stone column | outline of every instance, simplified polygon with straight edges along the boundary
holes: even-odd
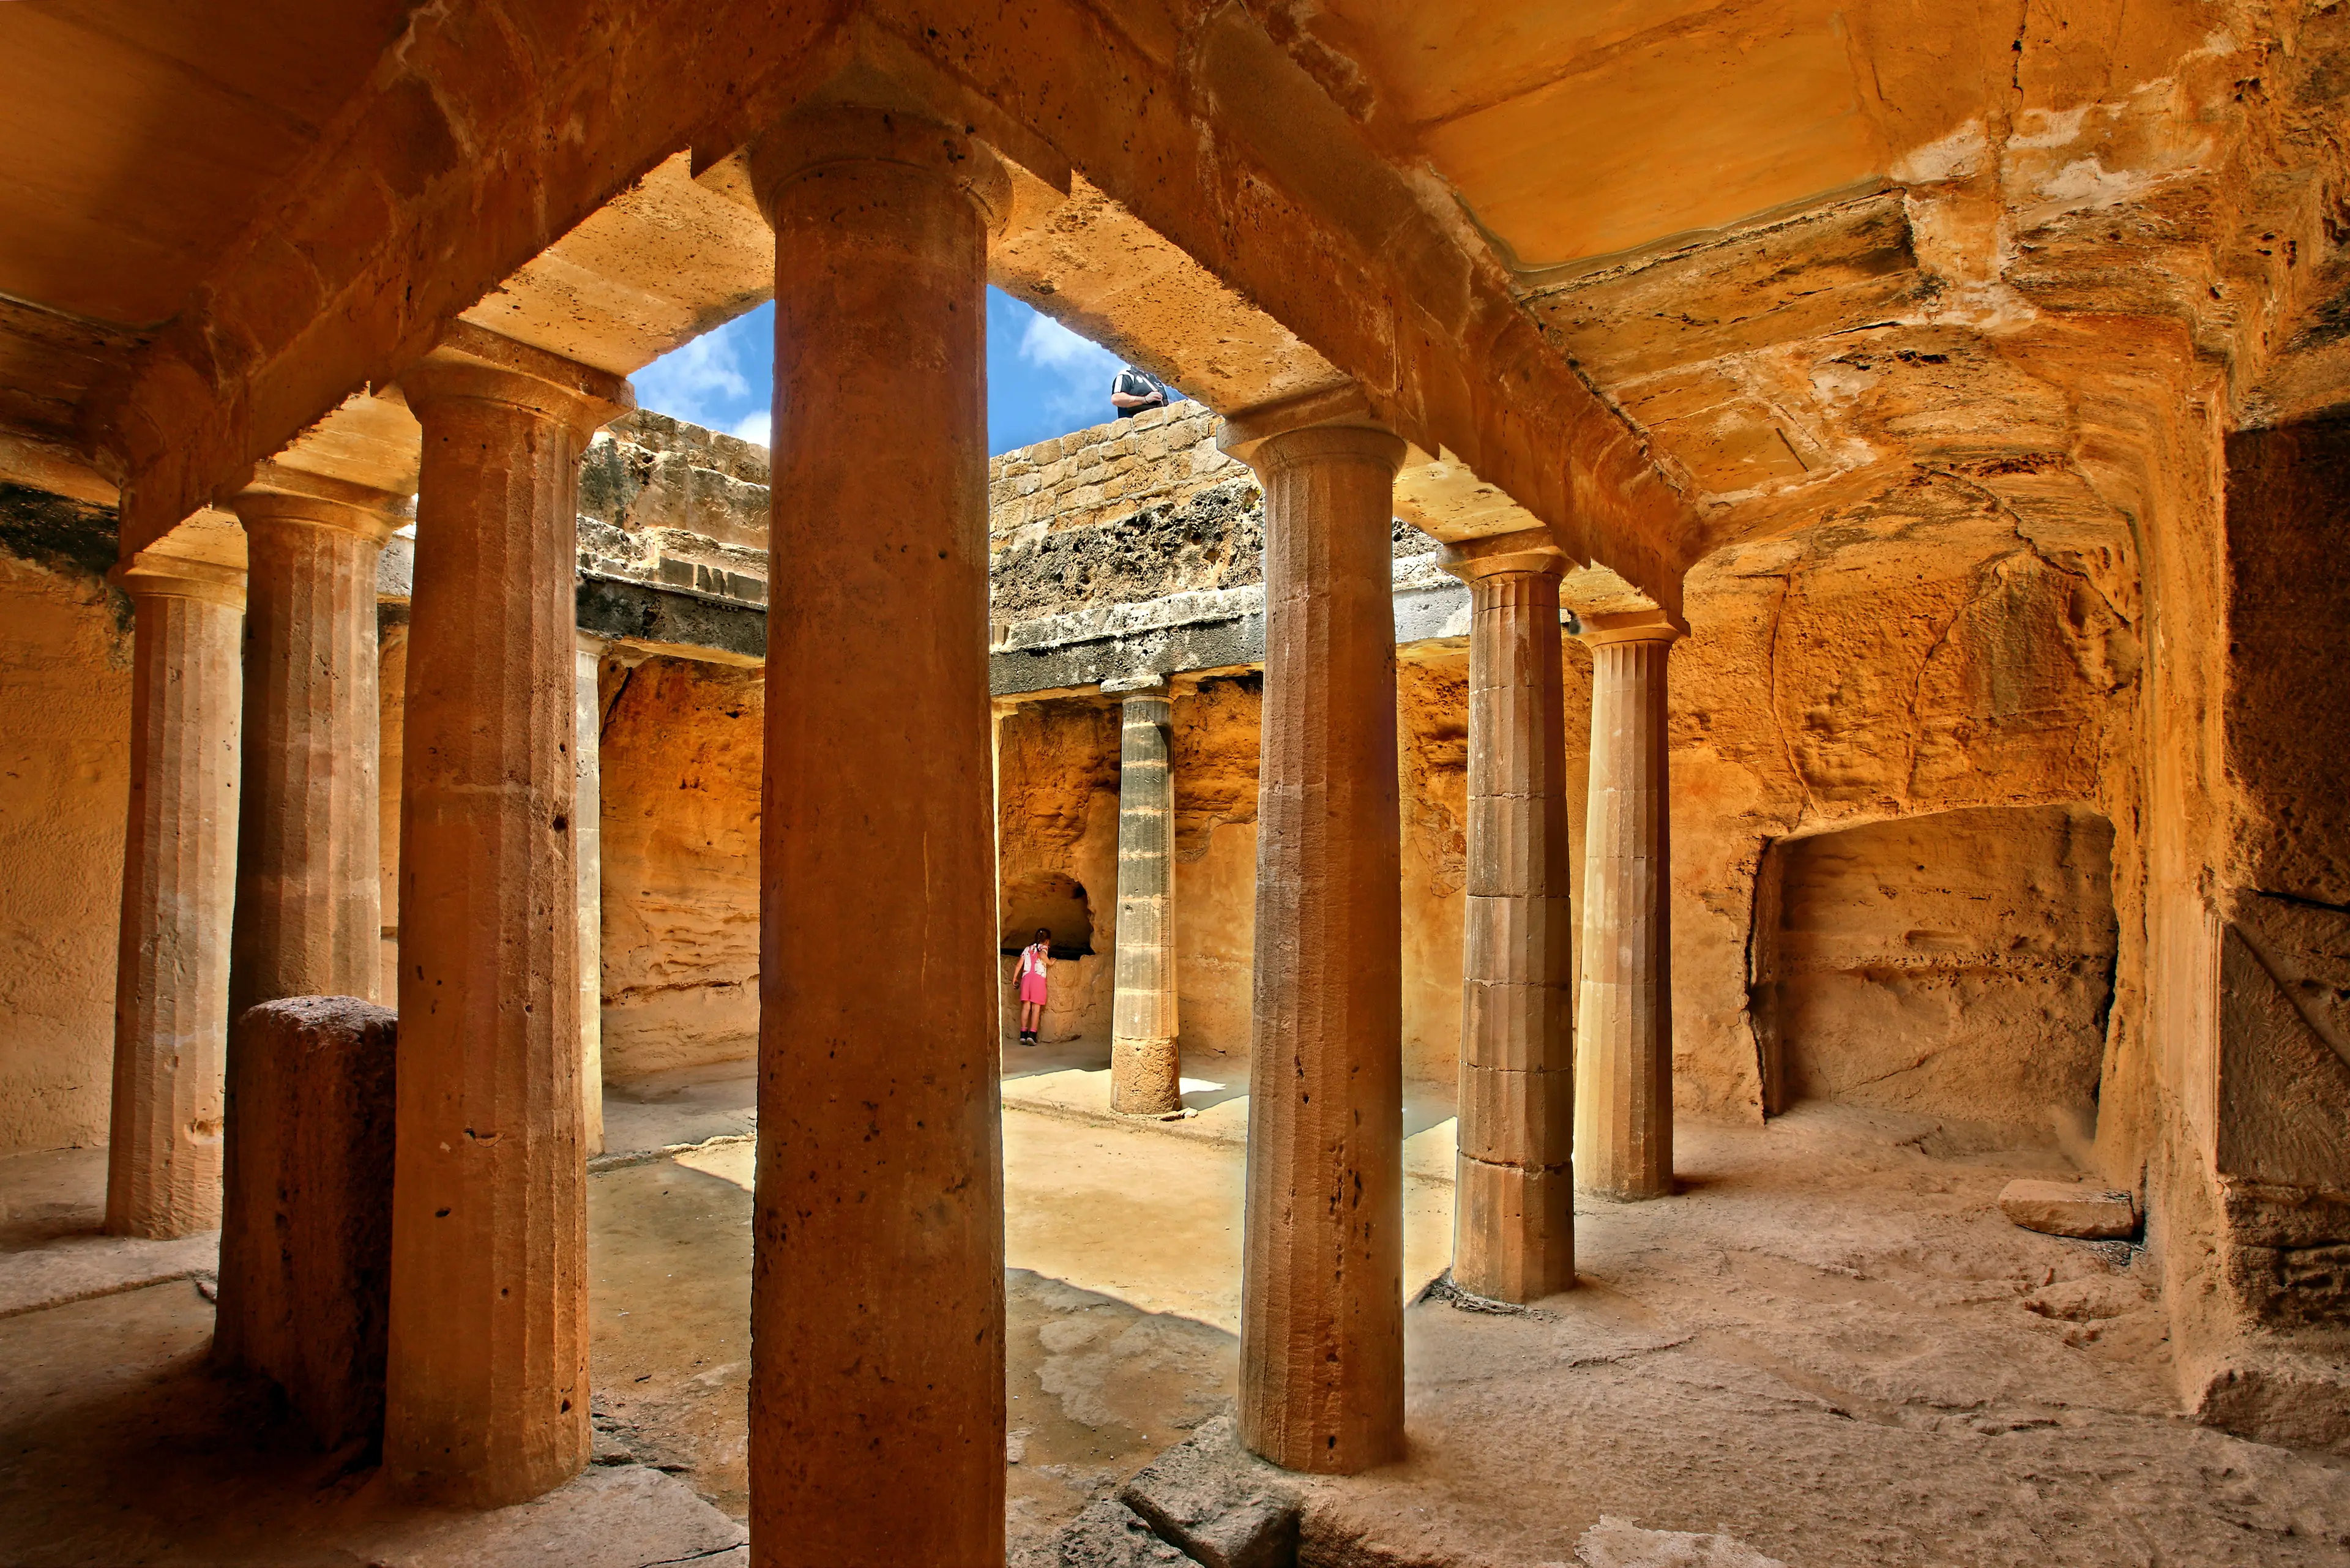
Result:
[[[1621,1199],[1656,1198],[1673,1191],[1669,929],[1667,663],[1676,628],[1656,611],[1586,617],[1584,635],[1594,661],[1581,978],[1576,1032],[1578,1053],[1575,1144],[1577,1187],[1587,1192]]]
[[[1572,1167],[1574,1093],[1570,960],[1571,876],[1565,784],[1559,581],[1567,563],[1545,530],[1531,530],[1447,548],[1441,565],[1470,584],[1472,596],[1469,719],[1467,884],[1453,1281],[1471,1293],[1523,1303],[1574,1284]]]
[[[1222,442],[1256,470],[1266,493],[1266,632],[1240,1386],[1240,1434],[1251,1449],[1288,1469],[1350,1474],[1399,1458],[1402,1450],[1400,854],[1390,534],[1392,482],[1406,450],[1395,435],[1363,423],[1313,423],[1276,412],[1228,423]]]
[[[630,403],[625,381],[463,327],[400,381],[423,431],[405,721],[400,860],[398,1107],[384,1469],[403,1490],[480,1508],[517,1502],[564,1482],[589,1455],[584,1142],[580,1078],[575,848],[575,533],[577,462],[590,431]]]
[[[576,633],[575,703],[576,742],[575,756],[576,803],[574,836],[577,858],[577,914],[578,935],[578,997],[584,1148],[590,1157],[604,1151],[601,1049],[600,753],[601,710],[598,670],[605,640],[588,633]]]
[[[400,777],[404,764],[404,720],[408,642],[407,603],[395,606],[397,618],[387,623],[380,606],[379,711],[379,877],[381,930],[380,979],[373,998],[387,1007],[396,1006],[398,988],[399,860]]]
[[[240,677],[244,574],[238,567],[169,557],[150,549],[136,556],[118,575],[135,608],[130,774],[118,959],[106,1229],[115,1234],[167,1238],[213,1229],[221,1211],[223,1085],[239,775]]]
[[[379,709],[376,566],[400,498],[303,475],[304,493],[250,491],[233,502],[248,540],[248,597],[244,629],[241,797],[228,1005],[224,1198],[213,1355],[228,1365],[244,1363],[260,1269],[274,1267],[280,1242],[270,1228],[273,1199],[240,1175],[246,1062],[239,1022],[254,1005],[293,996],[369,997],[380,977]]]
[[[1111,1072],[1111,1108],[1131,1114],[1168,1114],[1180,1109],[1173,859],[1174,812],[1170,749],[1172,692],[1163,681],[1122,692],[1118,885]]]
[[[955,128],[876,110],[827,108],[796,115],[754,148],[754,188],[777,234],[772,547],[786,592],[770,618],[762,838],[762,988],[750,1435],[751,1555],[760,1566],[1002,1563],[1004,1550],[1003,1218],[986,606],[984,300],[987,234],[1008,198],[1009,178],[993,154]],[[920,367],[920,410],[908,405],[908,367]]]

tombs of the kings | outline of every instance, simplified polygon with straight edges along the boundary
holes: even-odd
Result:
[[[0,0],[0,1568],[2350,1568],[2350,6],[2334,0]],[[734,400],[723,417],[678,400],[684,366]]]

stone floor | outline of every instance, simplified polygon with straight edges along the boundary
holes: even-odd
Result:
[[[1588,1202],[1577,1210],[1581,1288],[1520,1314],[1493,1314],[1432,1288],[1449,1247],[1451,1126],[1438,1095],[1408,1113],[1409,1459],[1373,1476],[1307,1484],[1306,1562],[1443,1568],[1826,1568],[1841,1564],[2350,1564],[2350,1469],[2341,1458],[2250,1445],[2180,1419],[2169,1394],[2162,1314],[2126,1245],[2062,1242],[2008,1226],[1992,1200],[2012,1176],[2064,1172],[2055,1150],[1990,1147],[1961,1130],[1811,1106],[1761,1128],[1682,1127],[1679,1197],[1633,1207]],[[94,1150],[0,1159],[0,1564],[282,1563],[738,1563],[744,1492],[750,1077],[739,1067],[617,1087],[607,1102],[614,1152],[589,1180],[598,1467],[540,1504],[473,1519],[397,1511],[376,1495],[367,1474],[276,1438],[265,1402],[203,1369],[209,1314],[189,1244],[145,1252],[92,1236],[103,1170]],[[1010,1532],[1017,1568],[1057,1568],[1056,1532],[1083,1507],[1229,1404],[1236,1363],[1244,1082],[1207,1064],[1173,1123],[1113,1117],[1098,1054],[1071,1049],[1014,1063],[1005,1085]],[[627,1149],[707,1146],[631,1162]]]

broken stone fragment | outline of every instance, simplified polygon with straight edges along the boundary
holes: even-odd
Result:
[[[2133,1199],[2126,1193],[2059,1181],[2020,1179],[2010,1182],[1998,1198],[2000,1209],[2015,1225],[2043,1233],[2086,1240],[2126,1239],[2137,1233],[2137,1217]]]
[[[1090,1503],[1060,1534],[1055,1562],[1062,1568],[1178,1568],[1187,1561],[1183,1554],[1157,1537],[1136,1513],[1115,1499],[1104,1498]]]
[[[1207,1568],[1291,1568],[1296,1558],[1301,1502],[1295,1492],[1274,1479],[1278,1472],[1240,1449],[1232,1419],[1226,1415],[1202,1425],[1191,1438],[1170,1449],[1128,1481],[1118,1495],[1123,1502],[1148,1522],[1161,1539]]]

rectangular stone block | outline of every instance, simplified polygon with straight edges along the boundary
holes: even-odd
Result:
[[[247,1330],[242,1365],[279,1385],[290,1407],[323,1449],[380,1441],[383,1421],[394,1142],[396,1015],[390,1010],[350,997],[304,997],[262,1003],[243,1014],[238,1032],[240,1096],[235,1122],[240,1180],[225,1202],[243,1209],[249,1233],[276,1242],[249,1249],[250,1276],[221,1278],[221,1293],[242,1293]]]

